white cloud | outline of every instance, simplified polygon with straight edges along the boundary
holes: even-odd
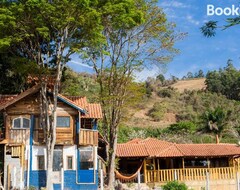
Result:
[[[190,8],[191,6],[177,1],[173,1],[169,2],[170,1],[166,1],[159,4],[160,7],[167,7],[182,8]]]
[[[73,60],[68,63],[71,63],[85,67],[90,68],[92,69],[93,67],[89,65],[81,63],[81,62],[76,61]]]
[[[200,22],[196,20],[190,15],[189,14],[186,18],[188,22],[194,24],[195,25],[199,25],[200,23]]]

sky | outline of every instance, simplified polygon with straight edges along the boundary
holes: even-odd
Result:
[[[167,66],[166,69],[160,70],[154,68],[153,70],[145,69],[140,73],[135,74],[138,80],[142,81],[149,77],[156,77],[159,73],[163,73],[167,79],[172,75],[181,78],[189,72],[189,71],[193,73],[197,72],[201,69],[206,73],[207,71],[214,70],[225,67],[228,59],[233,60],[233,63],[236,68],[240,69],[240,41],[239,32],[240,26],[234,26],[225,30],[219,29],[215,37],[207,38],[202,35],[199,28],[206,22],[212,20],[218,21],[218,26],[224,26],[226,18],[231,18],[235,16],[217,15],[215,14],[211,16],[207,14],[207,6],[213,5],[215,9],[219,7],[224,9],[234,6],[237,8],[240,4],[240,0],[159,0],[158,6],[162,8],[166,14],[168,21],[176,23],[176,32],[180,32],[187,33],[187,36],[182,40],[175,43],[175,47],[181,51]],[[92,68],[88,66],[85,66],[75,57],[68,65],[76,71],[92,72]]]

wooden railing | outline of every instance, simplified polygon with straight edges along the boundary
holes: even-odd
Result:
[[[30,132],[30,130],[28,129],[9,129],[9,142],[12,143],[17,143],[21,144],[22,143],[26,143],[27,140],[29,140]]]
[[[209,180],[222,180],[235,179],[236,175],[236,171],[234,167],[223,167],[221,168],[196,168],[178,169],[174,169],[154,170],[148,170],[146,173],[146,182],[164,182],[176,180],[181,181],[185,181],[206,180],[206,176],[208,172],[209,176]]]
[[[80,129],[79,140],[79,145],[98,145],[98,131],[94,130],[84,129]]]

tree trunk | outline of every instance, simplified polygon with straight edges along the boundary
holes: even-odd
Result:
[[[117,141],[117,126],[113,125],[111,126],[110,127],[110,133],[109,156],[108,173],[109,174],[108,179],[108,188],[112,190],[113,188],[114,190],[115,174],[115,159],[116,155]]]

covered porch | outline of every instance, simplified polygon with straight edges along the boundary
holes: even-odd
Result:
[[[207,178],[210,180],[227,180],[236,179],[236,175],[239,170],[239,158],[234,158],[222,157],[220,158],[163,158],[151,158],[153,159],[145,158],[144,163],[143,174],[145,183],[164,183],[170,181],[176,180],[181,181],[199,181],[203,180],[204,182]]]
[[[178,181],[200,183],[206,182],[207,179],[215,182],[219,181],[223,182],[225,180],[232,181],[236,181],[237,176],[237,172],[240,172],[239,162],[240,152],[240,146],[233,144],[180,144],[172,143],[151,138],[142,140],[136,139],[123,144],[118,145],[117,154],[120,160],[119,163],[119,172],[123,175],[128,176],[132,180],[127,181],[126,179],[121,182],[129,182],[129,181],[133,182],[138,177],[133,178],[136,171],[140,171],[141,179],[141,183],[165,183],[169,181],[178,180]],[[121,177],[117,179],[121,181]]]

